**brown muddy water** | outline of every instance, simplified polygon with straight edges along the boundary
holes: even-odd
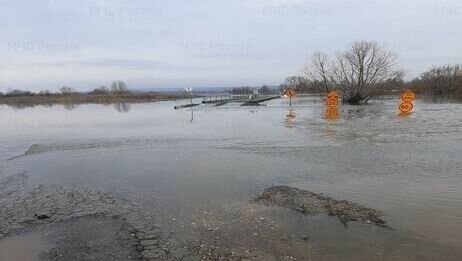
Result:
[[[322,118],[323,105],[319,96],[296,97],[289,116],[288,100],[274,100],[261,107],[246,107],[227,105],[222,107],[204,106],[182,110],[172,110],[176,102],[163,102],[112,106],[94,105],[40,107],[17,109],[0,105],[0,179],[19,173],[26,173],[29,186],[56,185],[103,192],[115,197],[139,204],[141,210],[152,216],[150,222],[157,225],[178,249],[187,249],[184,256],[217,257],[260,260],[462,260],[462,105],[455,103],[436,103],[416,101],[414,113],[406,117],[397,116],[398,100],[393,98],[378,100],[367,106],[342,106],[342,119],[328,122]],[[267,187],[285,185],[323,194],[332,198],[348,200],[381,211],[392,230],[354,222],[345,227],[338,219],[323,215],[305,215],[289,209],[256,204],[252,200]],[[17,242],[9,237],[0,242],[1,256],[8,256],[8,245]],[[35,250],[47,245],[39,239]]]

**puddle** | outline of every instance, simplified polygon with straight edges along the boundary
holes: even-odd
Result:
[[[0,240],[0,261],[38,261],[40,254],[48,251],[53,247],[48,242],[39,235],[33,233]]]

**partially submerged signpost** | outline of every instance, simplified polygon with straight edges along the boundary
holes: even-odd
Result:
[[[340,117],[339,112],[339,95],[336,91],[332,91],[327,94],[327,98],[325,104],[326,104],[326,108],[325,115],[326,119],[331,120],[335,120],[339,118]]]
[[[292,97],[295,97],[296,96],[296,92],[292,89],[288,89],[284,91],[284,95],[288,97],[289,97],[289,105],[291,108],[291,103]]]
[[[290,88],[288,89],[283,91],[283,96],[284,96],[289,98],[289,108],[288,113],[286,116],[288,121],[294,121],[294,120],[296,117],[295,111],[292,109],[291,104],[292,97],[294,97],[296,96],[296,92],[292,89]]]
[[[416,95],[413,91],[409,90],[405,90],[401,95],[401,103],[399,106],[400,115],[405,115],[403,116],[410,114],[414,108],[413,100],[414,101],[416,97]]]
[[[185,90],[189,96],[190,102],[190,104],[174,106],[174,109],[178,109],[192,107],[200,105],[201,104],[194,104],[192,100],[192,88],[188,88],[190,87],[186,88],[185,89]]]
[[[193,104],[192,101],[192,88],[188,87],[189,88],[185,88],[186,93],[189,95],[190,99],[190,104],[192,105]]]

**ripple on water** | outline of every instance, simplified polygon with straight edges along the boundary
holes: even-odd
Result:
[[[370,105],[362,106],[358,109],[351,109],[351,106],[345,106],[342,113],[343,119],[336,122],[332,122],[328,123],[320,117],[313,117],[307,118],[300,122],[305,128],[314,131],[316,136],[330,139],[336,142],[346,142],[353,141],[379,143],[402,142],[422,142],[439,141],[462,140],[462,115],[459,108],[445,104],[444,109],[437,109],[438,105],[430,104],[423,105],[431,108],[417,110],[411,115],[404,117],[399,117],[394,110],[390,110],[391,104],[383,110],[377,110],[382,106]]]

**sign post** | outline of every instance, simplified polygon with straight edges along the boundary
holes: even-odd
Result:
[[[284,91],[284,95],[288,97],[289,97],[289,105],[291,108],[291,101],[292,97],[295,97],[296,96],[296,92],[292,89],[288,89]]]
[[[409,90],[405,90],[401,95],[401,102],[399,106],[400,115],[407,115],[412,112],[412,111],[414,108],[413,100],[414,101],[416,97],[416,95],[413,91]]]
[[[188,94],[190,97],[190,101],[191,107],[193,103],[192,100],[192,88],[188,87],[189,88],[185,88],[185,90]]]
[[[327,94],[327,98],[325,103],[326,107],[325,115],[326,119],[330,120],[334,120],[339,119],[340,115],[339,110],[339,95],[336,91],[332,91]]]

